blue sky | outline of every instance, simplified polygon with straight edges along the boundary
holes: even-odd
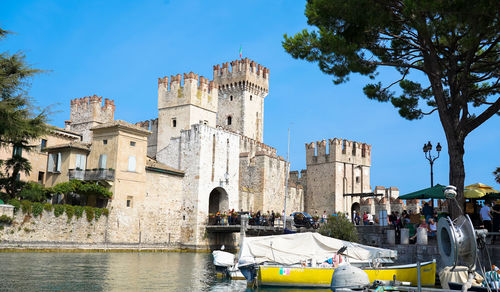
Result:
[[[304,11],[305,1],[173,1],[45,1],[3,1],[0,13],[0,27],[15,32],[0,44],[0,51],[16,52],[22,49],[32,67],[49,70],[33,79],[30,94],[40,106],[52,105],[51,124],[62,127],[69,118],[70,99],[94,94],[115,100],[116,108],[115,118],[135,122],[157,117],[157,78],[191,71],[212,79],[212,66],[236,59],[241,44],[243,55],[270,69],[270,91],[265,103],[264,142],[278,149],[280,155],[286,157],[287,141],[287,128],[291,128],[290,160],[294,169],[305,169],[305,143],[336,137],[372,144],[371,186],[396,186],[404,193],[430,186],[429,164],[422,153],[423,144],[430,140],[435,146],[439,141],[443,146],[442,156],[435,162],[434,183],[447,184],[449,165],[445,138],[437,113],[418,121],[405,121],[390,104],[368,100],[362,93],[362,87],[369,80],[360,76],[353,75],[350,82],[337,86],[333,85],[332,78],[320,72],[318,65],[291,58],[281,46],[284,33],[293,34],[307,27]],[[466,184],[482,182],[500,189],[491,172],[500,165],[500,117],[495,116],[468,136],[465,149]],[[395,74],[390,70],[383,70],[378,78],[382,81],[394,80]]]

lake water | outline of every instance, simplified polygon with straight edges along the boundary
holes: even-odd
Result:
[[[233,281],[216,279],[211,254],[201,253],[61,253],[34,253],[14,252],[12,253],[0,253],[0,291],[144,291],[254,291],[246,288],[246,281]],[[258,291],[292,291],[289,289],[261,289]]]

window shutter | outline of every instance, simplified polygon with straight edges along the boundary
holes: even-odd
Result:
[[[136,171],[136,157],[134,156],[129,156],[128,165],[128,171]]]
[[[52,172],[54,171],[55,163],[55,154],[49,154],[48,165],[48,172]]]
[[[99,158],[99,168],[105,169],[106,167],[107,155],[105,154],[101,154]]]
[[[56,171],[60,172],[61,171],[62,155],[61,153],[57,153],[57,167]]]

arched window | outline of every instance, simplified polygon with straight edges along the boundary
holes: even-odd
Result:
[[[230,101],[233,101],[233,97],[234,96],[230,95]]]
[[[250,95],[250,101],[252,101],[252,95]]]
[[[232,123],[232,118],[233,117],[229,116],[227,118],[227,125],[231,125]]]

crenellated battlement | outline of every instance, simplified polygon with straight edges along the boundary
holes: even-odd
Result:
[[[213,65],[213,78],[220,92],[225,93],[229,93],[236,90],[247,90],[255,94],[263,97],[267,96],[269,89],[269,69],[247,58],[224,63],[221,65]]]
[[[341,162],[361,165],[370,166],[371,164],[371,145],[344,139],[333,138],[335,139],[324,140],[310,143],[306,143],[306,160],[308,165],[315,164],[333,162]]]
[[[83,135],[83,142],[90,143],[92,135],[90,129],[95,126],[104,123],[110,122],[114,120],[115,102],[107,98],[104,99],[104,105],[101,96],[93,95],[80,98],[72,99],[70,102],[71,105],[70,110],[70,120],[67,124],[70,130],[74,131]]]
[[[135,125],[147,130],[152,131],[153,131],[154,128],[157,128],[158,124],[158,119],[153,119],[149,120],[139,122],[136,122]]]
[[[214,81],[210,81],[209,79],[194,73],[188,73],[173,75],[169,79],[168,77],[158,78],[158,109],[189,104],[195,105],[206,109],[215,112],[217,111],[217,106],[218,90],[215,85]]]

